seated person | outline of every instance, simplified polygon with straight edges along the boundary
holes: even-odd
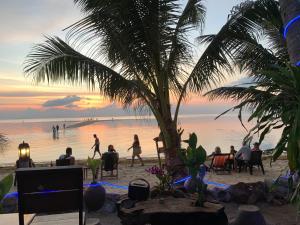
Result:
[[[209,155],[206,157],[211,157],[215,155],[216,154],[221,154],[222,152],[221,153],[221,148],[218,146],[216,147],[215,148],[214,152],[213,152]]]
[[[237,152],[234,147],[234,146],[231,145],[230,148],[230,154],[232,154],[234,156]]]
[[[102,154],[102,158],[101,159],[103,160],[102,165],[104,168],[104,170],[109,171],[113,170],[116,163],[118,163],[118,154],[114,148],[113,145],[109,145],[108,147],[108,151]]]
[[[113,145],[109,145],[108,148],[108,152],[111,153],[116,153],[116,150],[115,150]]]
[[[230,169],[235,169],[234,158],[234,157],[237,152],[234,148],[235,147],[231,145],[230,148],[230,157],[227,162],[228,165]]]
[[[70,161],[70,165],[74,165],[75,163],[75,158],[76,157],[72,156],[72,149],[71,147],[67,147],[66,150],[66,154],[60,156],[59,159],[59,160],[63,160],[65,159]]]
[[[261,149],[259,147],[259,143],[257,142],[256,141],[253,145],[255,146],[250,150],[253,151],[261,151]]]
[[[240,149],[235,155],[235,159],[237,163],[237,164],[239,167],[239,173],[241,169],[241,167],[242,165],[250,160],[251,156],[251,150],[249,146],[245,140],[243,143],[243,145]]]

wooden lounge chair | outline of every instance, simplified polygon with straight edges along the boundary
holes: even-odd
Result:
[[[213,155],[212,161],[211,162],[210,169],[215,172],[224,171],[231,172],[231,170],[228,164],[229,160],[230,160],[230,156],[231,154],[227,153],[229,154],[217,154]]]
[[[83,186],[82,167],[78,166],[67,166],[65,167],[37,168],[25,168],[16,170],[18,194],[19,224],[20,225],[24,225],[24,214],[39,213],[55,213],[73,211],[79,211],[79,225],[83,225]]]
[[[114,177],[118,178],[118,168],[119,154],[115,152],[111,153],[107,152],[102,154],[101,173],[101,179],[104,177]],[[104,171],[108,172],[112,172],[107,175],[104,175]],[[115,173],[113,172],[116,171]]]

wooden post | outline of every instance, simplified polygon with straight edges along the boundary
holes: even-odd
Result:
[[[281,15],[283,20],[284,26],[284,36],[287,42],[288,51],[290,58],[291,64],[294,65],[300,66],[300,12],[300,0],[281,0],[279,1],[280,5]]]

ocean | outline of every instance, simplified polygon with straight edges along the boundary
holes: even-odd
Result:
[[[63,129],[63,123],[67,127],[88,120],[86,118],[40,119],[0,121],[0,132],[6,135],[9,140],[8,144],[4,149],[0,150],[0,166],[5,165],[14,164],[18,156],[18,145],[23,141],[29,143],[31,152],[31,158],[36,162],[54,161],[62,154],[64,154],[66,147],[72,147],[75,159],[85,159],[89,156],[93,155],[91,148],[94,143],[93,134],[97,134],[100,139],[100,148],[101,152],[106,151],[109,144],[113,144],[115,148],[119,153],[121,157],[130,157],[132,153],[127,151],[133,141],[133,135],[138,133],[142,149],[142,157],[156,157],[156,146],[153,140],[159,133],[159,129],[156,120],[150,117],[133,117],[116,117],[112,118],[104,117],[90,118],[98,122],[92,122],[88,125],[84,126]],[[243,138],[247,132],[241,125],[236,115],[226,115],[216,120],[214,119],[216,115],[205,114],[201,115],[182,115],[179,119],[179,127],[183,127],[184,131],[182,139],[187,139],[190,132],[195,132],[198,137],[198,145],[202,145],[206,150],[208,154],[212,152],[216,146],[220,146],[223,153],[228,152],[230,145],[234,145],[236,149],[239,149]],[[268,149],[274,147],[280,136],[280,131],[273,132],[267,136],[261,146],[261,149]],[[58,137],[53,138],[52,131],[53,126],[59,125],[60,128]],[[257,141],[259,137],[255,137],[253,141]],[[247,122],[245,126],[251,127]]]

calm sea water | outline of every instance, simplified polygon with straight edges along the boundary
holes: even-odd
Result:
[[[93,154],[91,147],[95,141],[92,136],[95,132],[99,137],[101,143],[100,148],[101,152],[106,151],[108,145],[113,144],[121,157],[129,157],[132,153],[127,151],[133,140],[133,135],[138,133],[141,144],[143,157],[156,157],[156,148],[153,138],[157,136],[159,132],[156,121],[150,118],[121,117],[109,118],[98,118],[99,121],[89,125],[75,128],[63,129],[63,123],[67,126],[75,124],[83,120],[82,118],[70,119],[65,118],[58,120],[57,119],[0,121],[0,132],[6,134],[9,140],[9,143],[4,150],[0,151],[0,164],[2,165],[15,163],[17,156],[17,147],[23,140],[29,143],[31,148],[31,156],[34,161],[42,162],[45,161],[53,161],[65,152],[65,148],[69,146],[73,148],[73,154],[76,159],[85,159]],[[216,146],[220,146],[223,152],[229,152],[229,145],[234,145],[238,149],[246,132],[241,126],[239,121],[236,116],[225,116],[217,120],[214,120],[215,115],[194,115],[192,116],[182,116],[179,120],[179,124],[184,130],[183,139],[188,138],[189,132],[195,132],[198,136],[198,143],[204,146],[208,153],[212,152]],[[279,132],[273,132],[267,137],[262,145],[262,149],[266,149],[274,146],[279,138]],[[52,131],[52,125],[60,125],[59,138],[53,138]]]

